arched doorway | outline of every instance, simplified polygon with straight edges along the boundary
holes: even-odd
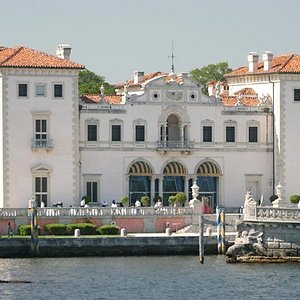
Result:
[[[147,195],[150,199],[151,195],[151,186],[152,168],[145,162],[141,161],[137,161],[132,164],[129,169],[128,176],[129,174],[129,205],[132,206],[134,205],[136,200],[140,200],[142,196]]]
[[[196,174],[197,172],[197,184],[199,187],[199,194],[200,198],[204,201],[204,205],[207,212],[214,212],[218,204],[218,192],[219,178],[221,174],[219,167],[215,163],[210,161],[207,161],[200,164],[197,169]]]
[[[185,177],[187,173],[185,167],[180,163],[175,161],[169,163],[164,167],[163,174],[163,203],[164,207],[169,205],[168,199],[170,195],[175,195],[179,192],[185,192],[184,189],[185,181]]]
[[[179,121],[178,117],[174,114],[172,114],[168,116],[167,121],[167,140],[168,140],[170,144],[175,143],[180,141],[179,128]]]

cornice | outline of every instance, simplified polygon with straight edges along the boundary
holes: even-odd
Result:
[[[1,72],[3,75],[20,76],[60,76],[77,77],[79,73],[80,70],[72,69],[58,69],[28,68],[0,68]]]

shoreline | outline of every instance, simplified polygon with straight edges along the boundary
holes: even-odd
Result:
[[[0,258],[54,257],[74,257],[97,256],[122,256],[157,255],[198,255],[199,251],[199,236],[177,236],[173,235],[169,236],[132,236],[118,237],[85,238],[73,238],[43,238],[38,240],[38,253],[31,250],[31,239],[18,238],[4,239],[0,239]],[[206,236],[204,240],[205,255],[217,254],[217,242],[216,237]]]
[[[241,256],[234,259],[226,259],[227,263],[300,263],[300,257],[290,256],[277,257],[257,256]]]

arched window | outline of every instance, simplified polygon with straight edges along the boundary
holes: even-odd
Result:
[[[184,192],[184,187],[185,177],[187,173],[185,168],[181,163],[174,161],[169,163],[164,167],[163,173],[164,177],[163,178],[163,205],[164,205],[168,206],[169,204],[168,200],[170,196],[175,195],[179,192]]]
[[[152,169],[149,165],[149,164],[143,161],[137,161],[132,164],[129,169],[128,176],[129,174],[129,205],[133,206],[136,200],[140,200],[142,196],[147,195],[150,199],[151,195],[151,185]]]
[[[213,162],[209,161],[206,161],[201,163],[198,167],[196,172],[197,176],[197,184],[199,187],[199,194],[200,198],[204,200],[204,205],[206,208],[206,212],[213,212],[218,204],[218,178],[221,174],[219,167]]]

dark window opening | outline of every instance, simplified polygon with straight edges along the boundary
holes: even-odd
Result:
[[[18,94],[19,92],[19,97],[27,97],[28,93],[27,95],[27,84],[19,84],[18,88],[19,88]]]
[[[55,84],[54,87],[54,96],[55,98],[59,98],[63,97],[63,88],[62,84]]]
[[[88,134],[88,141],[97,141],[97,125],[89,125],[87,126]]]
[[[203,142],[212,142],[212,127],[210,126],[203,126]]]
[[[235,127],[233,126],[227,126],[226,129],[226,142],[235,142]]]
[[[249,142],[257,142],[258,140],[258,136],[257,131],[258,133],[257,127],[249,127]]]
[[[141,142],[145,141],[145,127],[142,125],[136,125],[135,130],[136,128],[136,141],[140,141]]]
[[[294,89],[294,101],[300,101],[300,89]]]
[[[112,125],[112,141],[121,141],[121,125]]]

